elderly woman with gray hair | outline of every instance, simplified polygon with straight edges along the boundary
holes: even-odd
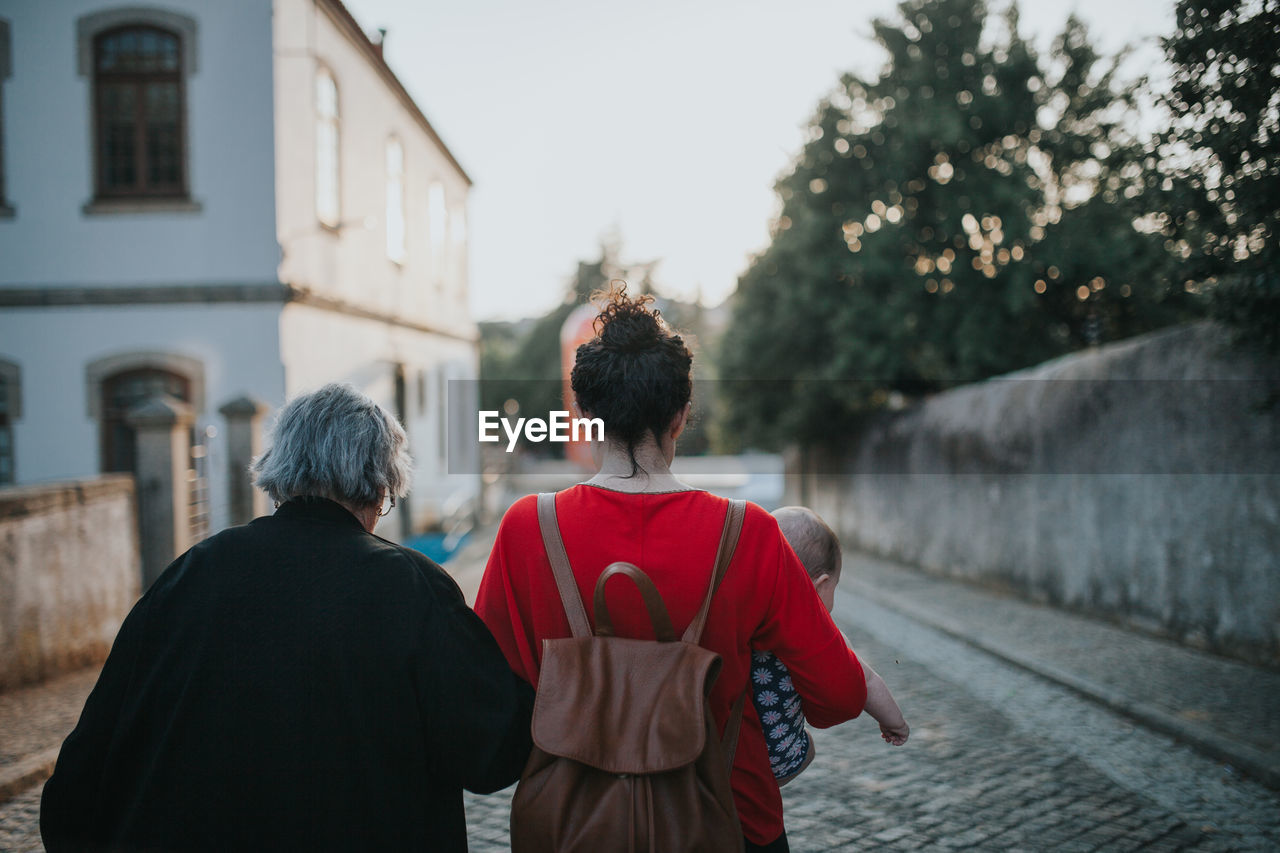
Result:
[[[383,504],[406,492],[411,471],[404,431],[394,418],[350,386],[331,385],[293,400],[281,411],[271,447],[252,465],[257,482],[278,504],[275,514],[219,533],[177,558],[140,600],[124,623],[75,731],[67,738],[42,798],[41,829],[47,850],[466,850],[462,789],[490,793],[516,780],[528,755],[532,689],[512,673],[490,633],[466,605],[454,581],[426,556],[372,535]]]

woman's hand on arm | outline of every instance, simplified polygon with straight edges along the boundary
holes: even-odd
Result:
[[[536,497],[520,499],[504,516],[489,555],[476,597],[474,610],[491,632],[512,670],[524,681],[537,685],[540,647],[534,636],[529,615],[523,611],[521,601],[529,601],[528,574],[521,559],[531,547],[542,547],[536,519]]]
[[[534,696],[533,689],[512,671],[487,626],[458,598],[442,603],[443,618],[437,618],[426,648],[431,649],[424,680],[428,686],[424,692],[436,706],[429,715],[430,736],[436,744],[436,759],[458,779],[464,788],[475,793],[491,793],[517,781],[531,750],[530,722]]]

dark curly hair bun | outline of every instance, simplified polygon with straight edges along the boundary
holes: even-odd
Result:
[[[596,337],[578,348],[570,381],[580,409],[603,420],[607,437],[625,442],[634,464],[634,448],[651,435],[660,436],[692,397],[692,354],[680,336],[669,329],[658,310],[652,308],[652,295],[627,296],[625,282],[613,282],[608,290],[595,294],[592,301],[602,306],[595,322]]]
[[[642,295],[633,299],[626,296],[625,284],[612,290],[593,294],[594,301],[605,301],[603,309],[596,319],[594,327],[599,340],[605,348],[619,352],[636,353],[658,345],[667,329],[659,311],[647,309],[654,301],[651,295]]]

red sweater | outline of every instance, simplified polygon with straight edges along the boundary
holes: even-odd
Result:
[[[751,650],[771,650],[788,666],[810,725],[825,728],[858,716],[866,700],[865,678],[860,665],[822,605],[805,570],[783,538],[774,519],[758,505],[748,504],[740,540],[728,572],[713,600],[701,645],[722,656],[724,666],[711,694],[711,706],[722,732],[733,701],[747,689]],[[589,615],[596,580],[610,563],[621,560],[636,564],[650,576],[666,604],[677,636],[691,623],[705,595],[729,502],[704,491],[633,495],[580,484],[557,495],[557,513],[566,550]],[[537,687],[542,639],[569,637],[571,633],[540,536],[534,495],[519,500],[504,516],[479,590],[475,609],[495,636],[514,671]],[[783,833],[781,794],[771,772],[759,717],[747,702],[731,780],[744,833],[753,843],[767,844]],[[640,597],[630,582],[615,579],[609,587],[609,609],[618,635],[652,639],[653,633]]]

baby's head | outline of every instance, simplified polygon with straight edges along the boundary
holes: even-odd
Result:
[[[812,579],[819,597],[828,611],[833,608],[835,590],[840,578],[842,559],[838,538],[828,525],[813,511],[805,507],[790,506],[777,509],[772,513],[778,523],[782,533],[797,555]]]

